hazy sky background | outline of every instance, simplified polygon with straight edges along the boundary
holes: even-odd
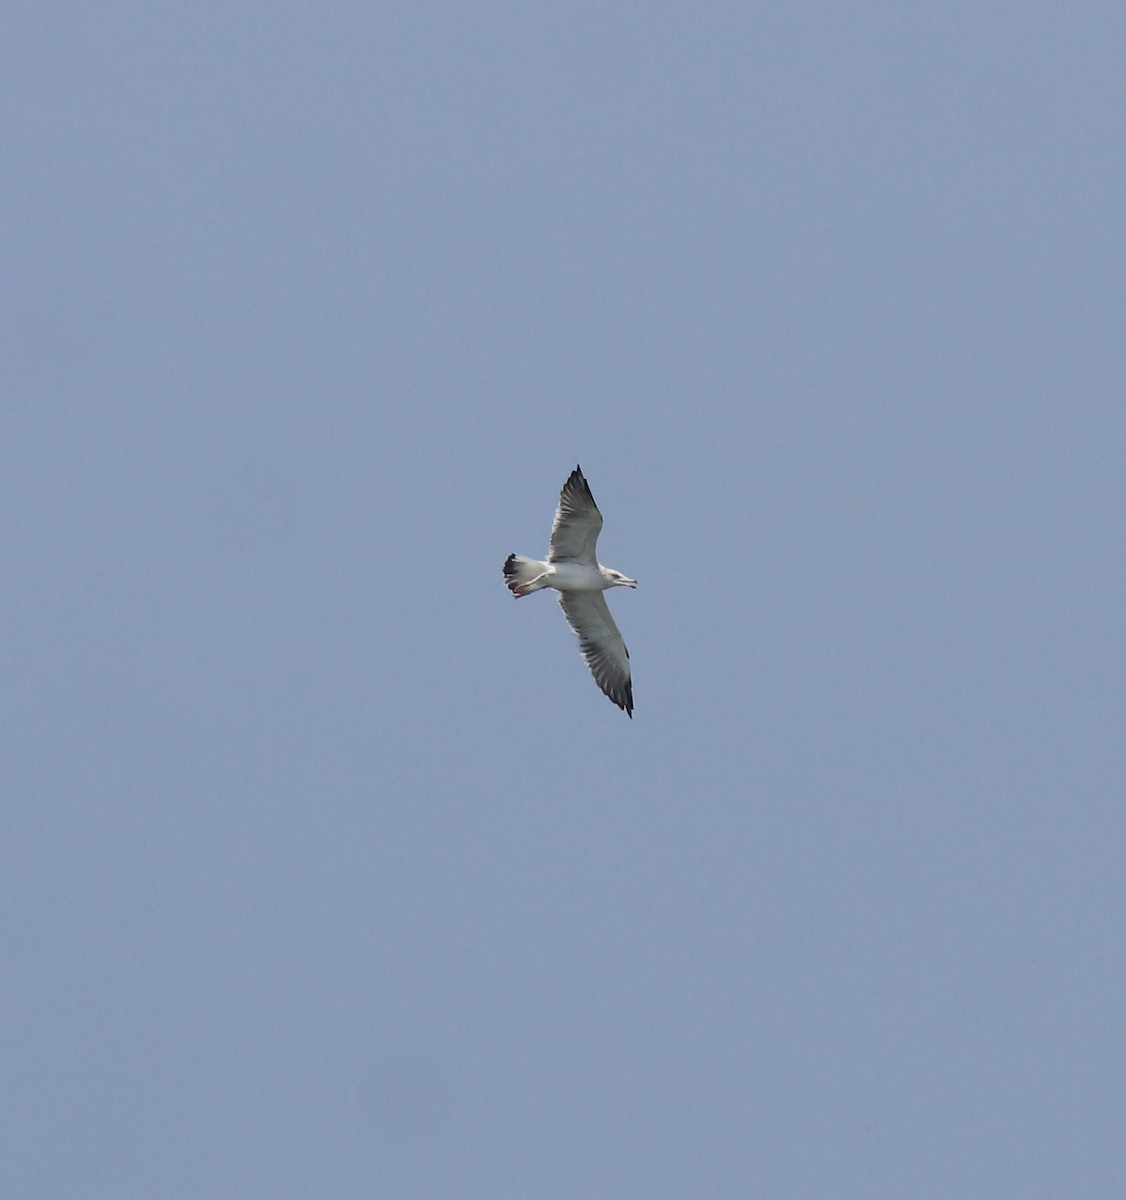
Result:
[[[1126,569],[1126,10],[1118,3],[9,5],[0,25],[4,166],[0,279],[0,519],[3,533],[0,1193],[22,1200],[821,1198],[1119,1200],[1126,1192],[1126,814]],[[634,721],[600,696],[550,595],[513,603],[500,578],[504,556],[544,550],[558,488],[578,461],[606,517],[601,558],[641,581],[610,601],[633,654]]]

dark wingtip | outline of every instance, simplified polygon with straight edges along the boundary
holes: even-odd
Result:
[[[563,494],[566,494],[569,489],[574,488],[587,497],[591,503],[597,507],[589,484],[582,471],[581,466],[577,464],[575,468],[566,481],[563,487]]]

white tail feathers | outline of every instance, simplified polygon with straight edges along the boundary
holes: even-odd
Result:
[[[544,573],[547,567],[546,563],[511,553],[506,560],[503,569],[506,585],[515,597],[519,597],[547,586],[545,582],[536,582]]]

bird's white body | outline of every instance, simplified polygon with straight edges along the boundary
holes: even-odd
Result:
[[[616,586],[628,586],[620,573],[604,567],[600,564],[591,565],[573,560],[566,560],[556,563],[526,560],[536,571],[535,586],[525,585],[525,593],[544,587],[553,588],[561,592],[570,591],[589,591],[600,592]]]

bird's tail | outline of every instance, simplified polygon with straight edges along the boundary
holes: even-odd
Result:
[[[515,554],[510,554],[506,560],[503,569],[506,585],[515,597],[519,597],[548,586],[539,579],[545,572],[547,564],[538,560],[534,560]]]

